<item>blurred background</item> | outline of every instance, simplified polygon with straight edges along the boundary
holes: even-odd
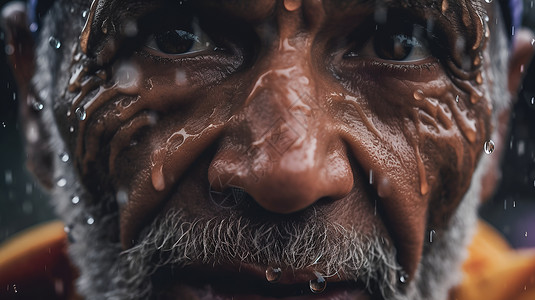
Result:
[[[503,179],[494,197],[481,208],[481,215],[504,235],[515,248],[535,247],[535,62],[531,62],[514,111],[509,147],[503,162]],[[0,243],[14,234],[33,225],[56,218],[48,202],[48,197],[31,175],[26,170],[24,165],[25,155],[22,145],[18,120],[17,98],[16,87],[5,60],[5,51],[4,34],[0,31]],[[534,0],[525,0],[523,23],[535,31],[535,13]],[[9,1],[0,0],[0,7]]]

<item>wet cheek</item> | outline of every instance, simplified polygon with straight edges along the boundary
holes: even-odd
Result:
[[[392,169],[401,170],[405,173],[407,178],[412,178],[413,189],[430,202],[438,201],[440,191],[446,185],[452,190],[446,202],[453,207],[460,201],[460,197],[468,187],[479,156],[489,133],[488,127],[490,114],[488,95],[484,88],[484,72],[470,81],[454,79],[439,67],[433,67],[422,70],[401,72],[395,71],[388,73],[381,69],[372,67],[364,72],[359,72],[356,77],[346,79],[346,86],[353,92],[355,105],[360,112],[346,118],[349,125],[354,124],[349,120],[356,119],[366,120],[366,132],[371,135],[369,140],[375,140],[383,146],[369,145],[369,152],[379,153],[377,149],[384,148],[392,152],[392,162],[384,165],[392,165]],[[382,174],[390,173],[387,169]],[[358,121],[354,127],[359,128]],[[396,178],[390,178],[393,183]]]
[[[214,99],[208,95],[206,87],[220,81],[227,70],[223,68],[212,68],[206,63],[196,62],[194,70],[187,65],[157,64],[152,59],[140,56],[136,56],[128,62],[117,62],[107,70],[93,70],[94,66],[82,60],[78,66],[74,66],[66,97],[73,96],[66,111],[73,142],[72,146],[80,171],[86,178],[98,176],[102,180],[113,180],[116,185],[127,185],[137,174],[149,171],[156,174],[160,170],[171,152],[178,150],[183,144],[194,144],[203,131],[223,122],[228,116],[229,110],[220,99]],[[153,175],[153,183],[156,189],[162,189],[164,184],[157,175]]]

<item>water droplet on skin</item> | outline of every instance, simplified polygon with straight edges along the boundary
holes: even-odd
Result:
[[[82,13],[82,18],[85,18],[83,19],[87,18],[89,12],[87,11],[89,10],[84,10]]]
[[[79,203],[80,199],[78,196],[73,196],[71,199],[71,203],[75,205]]]
[[[42,110],[43,110],[44,106],[42,102],[38,101],[34,101],[32,105],[32,107],[34,111],[38,112]]]
[[[495,148],[495,145],[493,141],[491,140],[487,141],[486,141],[484,145],[484,150],[486,154],[492,154]]]
[[[87,221],[86,221],[88,225],[90,225],[94,224],[95,221],[93,217],[91,217],[87,218]]]
[[[525,237],[528,237],[528,232],[526,230],[525,235]]]
[[[300,8],[302,3],[302,0],[284,0],[284,7],[289,11],[294,11]]]
[[[282,271],[281,268],[277,267],[268,267],[265,272],[266,278],[269,283],[277,283],[280,279],[282,275]]]
[[[415,100],[420,101],[426,98],[425,97],[425,96],[422,90],[419,89],[414,92],[413,96]]]
[[[49,44],[52,48],[56,49],[60,49],[61,45],[61,42],[57,39],[55,37],[51,36],[49,39]]]
[[[374,170],[370,169],[369,174],[369,184],[372,185],[373,183],[373,171]]]
[[[535,97],[532,97],[531,100],[531,105],[535,105]]]
[[[456,98],[455,100],[458,104],[459,100],[459,95],[456,95]]]
[[[74,132],[74,127],[72,126],[69,127],[69,132],[72,133]]]
[[[314,293],[320,293],[324,291],[326,287],[327,283],[325,279],[322,275],[315,271],[316,279],[310,280],[309,283],[310,290]]]
[[[62,162],[67,163],[69,161],[70,157],[68,153],[64,152],[62,152],[59,156]]]
[[[429,234],[429,240],[431,244],[433,241],[433,239],[436,234],[435,230],[431,230]]]
[[[516,206],[516,201],[513,201],[513,208],[517,207]]]
[[[486,3],[491,3],[493,1],[491,0],[485,0]]]
[[[449,0],[443,0],[442,3],[442,7],[441,5],[442,11],[443,13],[447,11],[449,6],[448,1]]]
[[[64,178],[59,178],[56,183],[58,187],[65,187],[67,183],[67,180]]]
[[[477,84],[481,85],[483,82],[482,73],[480,72],[476,75],[476,79],[475,79]]]
[[[85,120],[87,116],[87,114],[84,108],[82,107],[78,107],[75,111],[75,113],[78,119],[81,121]]]

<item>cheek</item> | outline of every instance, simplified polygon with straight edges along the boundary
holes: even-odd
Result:
[[[214,97],[207,87],[213,86],[225,76],[229,68],[217,68],[201,60],[195,61],[195,68],[191,68],[189,64],[160,63],[142,55],[135,55],[127,62],[117,62],[107,69],[97,69],[89,63],[82,61],[79,66],[73,66],[73,72],[66,96],[73,95],[72,100],[66,100],[62,112],[68,116],[67,121],[72,129],[71,149],[77,159],[78,168],[89,184],[99,185],[98,190],[110,184],[116,189],[124,185],[128,188],[133,179],[141,174],[151,173],[153,186],[159,191],[164,187],[163,174],[164,165],[182,148],[192,151],[199,150],[197,144],[203,144],[202,135],[219,126],[227,120],[232,109],[222,98]],[[231,90],[220,87],[218,95],[232,94]]]
[[[412,195],[401,200],[412,207],[417,203],[416,199],[422,198],[427,204],[418,208],[425,211],[429,205],[443,209],[433,209],[430,213],[435,214],[437,220],[442,220],[455,209],[468,188],[480,154],[490,133],[490,116],[491,106],[485,86],[486,76],[475,74],[473,79],[464,81],[446,74],[440,65],[436,64],[416,71],[391,71],[387,73],[381,68],[364,66],[364,71],[359,72],[359,81],[348,80],[346,85],[355,96],[351,98],[355,113],[349,117],[346,109],[342,118],[350,125],[349,132],[365,125],[364,131],[372,141],[367,147],[369,153],[382,153],[378,160],[390,157],[387,162],[380,163],[377,170],[394,183],[398,183],[398,190],[405,190],[406,195]],[[358,118],[365,121],[352,122]]]

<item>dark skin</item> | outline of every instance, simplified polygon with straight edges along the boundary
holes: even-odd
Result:
[[[112,2],[106,11],[91,10],[91,22],[84,30],[80,45],[73,55],[84,52],[85,56],[72,62],[70,83],[57,86],[65,95],[55,112],[61,134],[68,144],[84,183],[97,199],[107,193],[127,192],[128,201],[120,206],[120,240],[125,250],[135,244],[140,231],[162,212],[172,208],[181,208],[189,215],[208,217],[234,212],[259,214],[249,218],[289,219],[314,211],[318,218],[367,233],[375,228],[396,246],[399,262],[411,280],[418,265],[429,230],[443,229],[467,190],[485,142],[497,128],[499,137],[505,136],[508,108],[500,112],[503,120],[495,129],[491,123],[491,76],[489,46],[495,29],[491,21],[486,29],[474,7],[451,4],[434,6],[426,1],[411,1],[409,6],[393,0],[389,4],[387,24],[376,24],[373,17],[375,6],[355,2],[323,1],[265,1],[198,2],[186,6],[198,16],[199,28],[171,20],[161,28],[147,28],[139,24],[139,38],[132,38],[120,30],[129,18],[118,14],[121,1]],[[514,94],[520,81],[519,66],[528,62],[533,50],[529,44],[531,36],[521,32],[510,59],[509,88]],[[222,207],[211,199],[211,191],[229,193],[230,188],[238,188],[248,193],[259,209]],[[11,59],[19,82],[28,82],[33,70],[31,51],[14,54]],[[151,20],[150,15],[162,8],[157,0],[152,7],[131,11],[133,20]],[[294,283],[311,279],[312,270],[301,270],[293,274],[283,274],[282,283]],[[165,32],[177,29],[196,35],[198,39],[185,36],[164,36]],[[28,39],[11,35],[12,43],[34,49]],[[6,20],[16,28],[22,11],[16,10]],[[261,274],[267,266],[244,266],[255,274]],[[435,20],[433,32],[427,33],[427,19]],[[38,170],[46,169],[45,158],[38,159]],[[22,95],[31,95],[27,85],[20,84]],[[27,122],[43,122],[27,112]],[[460,36],[466,42],[462,48],[455,45]],[[493,7],[488,5],[484,8],[492,19]],[[344,273],[328,280],[344,281]],[[202,40],[200,28],[208,39]]]

